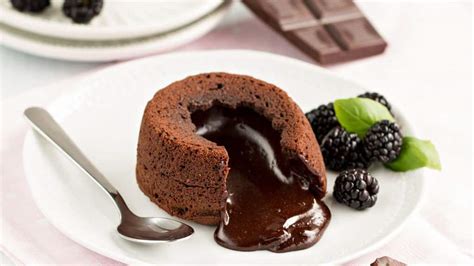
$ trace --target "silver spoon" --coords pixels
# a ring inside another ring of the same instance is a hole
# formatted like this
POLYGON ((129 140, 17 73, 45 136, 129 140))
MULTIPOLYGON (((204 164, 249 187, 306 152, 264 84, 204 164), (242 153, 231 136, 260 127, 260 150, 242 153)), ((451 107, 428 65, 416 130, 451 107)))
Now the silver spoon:
POLYGON ((93 165, 84 155, 52 117, 46 110, 38 107, 31 107, 25 110, 24 114, 31 123, 34 129, 53 144, 60 150, 90 177, 109 195, 119 210, 121 217, 121 222, 117 229, 119 235, 125 239, 135 242, 144 243, 151 243, 168 242, 187 238, 194 233, 193 228, 181 222, 171 219, 165 218, 141 217, 137 216, 130 211, 121 195, 93 165))

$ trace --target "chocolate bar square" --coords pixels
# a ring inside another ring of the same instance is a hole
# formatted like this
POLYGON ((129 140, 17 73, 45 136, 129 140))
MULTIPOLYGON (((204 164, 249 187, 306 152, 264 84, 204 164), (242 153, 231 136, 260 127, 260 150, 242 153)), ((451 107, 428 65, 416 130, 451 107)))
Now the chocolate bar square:
POLYGON ((322 20, 326 20, 329 18, 335 19, 336 18, 341 18, 349 16, 353 17, 354 16, 362 16, 362 15, 358 7, 354 4, 352 0, 305 0, 305 2, 309 8, 316 16, 318 18, 322 20))
POLYGON ((296 45, 306 53, 315 56, 316 60, 324 64, 328 62, 335 61, 340 55, 342 51, 340 47, 332 37, 326 30, 324 26, 319 25, 317 26, 309 27, 301 29, 292 30, 287 33, 289 39, 296 45))
POLYGON ((250 5, 259 10, 261 15, 264 16, 267 21, 273 23, 274 25, 278 25, 279 28, 284 31, 300 28, 312 26, 318 24, 316 19, 305 5, 301 0, 249 0, 244 2, 248 5, 250 5))
POLYGON ((348 50, 352 50, 377 47, 385 47, 386 43, 368 21, 367 19, 363 18, 358 18, 339 22, 326 25, 327 29, 343 49, 348 50))

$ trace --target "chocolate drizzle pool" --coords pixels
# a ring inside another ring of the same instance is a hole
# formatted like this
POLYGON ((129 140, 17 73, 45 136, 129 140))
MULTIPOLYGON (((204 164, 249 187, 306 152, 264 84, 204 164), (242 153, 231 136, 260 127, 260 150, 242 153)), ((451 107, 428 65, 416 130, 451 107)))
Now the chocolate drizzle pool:
POLYGON ((205 111, 197 111, 193 113, 192 119, 197 128, 196 133, 217 144, 225 146, 230 158, 230 172, 227 178, 227 189, 229 194, 224 209, 221 214, 221 221, 215 232, 215 241, 225 247, 232 249, 246 251, 265 249, 276 252, 283 252, 307 248, 315 244, 321 237, 330 220, 330 212, 326 205, 320 200, 318 193, 310 189, 307 180, 317 177, 307 169, 305 163, 289 161, 281 150, 279 133, 273 129, 270 122, 249 108, 237 108, 236 110, 215 106, 205 111))

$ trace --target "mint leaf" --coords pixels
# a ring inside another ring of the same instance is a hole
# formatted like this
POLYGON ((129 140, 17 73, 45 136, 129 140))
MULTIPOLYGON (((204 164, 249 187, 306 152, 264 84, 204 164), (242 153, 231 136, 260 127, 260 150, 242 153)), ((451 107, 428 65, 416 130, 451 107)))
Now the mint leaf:
POLYGON ((422 140, 412 137, 403 137, 403 143, 401 152, 398 158, 394 161, 385 165, 395 171, 405 171, 412 170, 424 167, 427 167, 438 170, 441 170, 441 166, 439 156, 437 151, 435 147, 431 142, 426 140, 422 140))
POLYGON ((364 136, 369 128, 378 121, 384 120, 395 121, 389 110, 383 105, 371 99, 365 98, 350 98, 348 99, 339 99, 334 102, 334 107, 337 119, 344 129, 350 132, 357 133, 360 138, 364 136))

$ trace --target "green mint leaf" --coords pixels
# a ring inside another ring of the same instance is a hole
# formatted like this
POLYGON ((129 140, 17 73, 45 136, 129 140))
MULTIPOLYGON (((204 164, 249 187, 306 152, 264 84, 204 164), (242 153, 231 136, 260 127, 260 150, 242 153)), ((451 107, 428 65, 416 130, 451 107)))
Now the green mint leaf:
POLYGON ((407 171, 416 169, 424 167, 427 167, 438 170, 441 170, 441 165, 438 153, 435 147, 431 142, 426 140, 422 140, 412 137, 403 137, 403 143, 401 152, 398 158, 394 161, 386 164, 387 167, 395 171, 407 171))
POLYGON ((337 119, 344 129, 357 134, 361 137, 365 136, 368 129, 374 124, 379 121, 384 120, 395 121, 389 110, 383 105, 371 99, 365 98, 350 98, 348 99, 339 99, 334 102, 334 107, 337 119))

